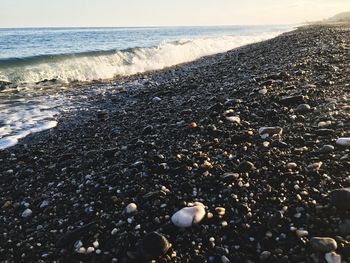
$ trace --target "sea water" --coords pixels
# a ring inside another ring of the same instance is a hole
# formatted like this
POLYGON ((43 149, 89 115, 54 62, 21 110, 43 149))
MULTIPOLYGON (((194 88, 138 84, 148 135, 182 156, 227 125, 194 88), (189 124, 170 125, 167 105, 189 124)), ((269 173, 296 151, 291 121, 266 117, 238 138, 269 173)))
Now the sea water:
POLYGON ((125 76, 147 71, 161 69, 178 64, 195 60, 201 57, 227 51, 248 44, 272 38, 291 29, 290 25, 275 25, 273 26, 231 26, 209 27, 146 27, 124 28, 36 28, 14 29, 0 29, 0 149, 4 149, 14 145, 22 138, 29 134, 54 127, 57 123, 55 119, 60 111, 70 109, 74 107, 65 96, 64 90, 73 82, 87 82, 95 80, 109 80, 119 76, 125 76))

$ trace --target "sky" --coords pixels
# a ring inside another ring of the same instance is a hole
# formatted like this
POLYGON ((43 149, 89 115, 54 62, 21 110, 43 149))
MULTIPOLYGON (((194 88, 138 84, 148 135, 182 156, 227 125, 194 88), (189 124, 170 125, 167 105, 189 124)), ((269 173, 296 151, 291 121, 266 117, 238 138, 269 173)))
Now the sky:
POLYGON ((268 24, 293 24, 324 19, 343 11, 350 11, 350 0, 0 0, 0 27, 47 27, 98 26, 183 26, 206 25, 235 25, 268 24))

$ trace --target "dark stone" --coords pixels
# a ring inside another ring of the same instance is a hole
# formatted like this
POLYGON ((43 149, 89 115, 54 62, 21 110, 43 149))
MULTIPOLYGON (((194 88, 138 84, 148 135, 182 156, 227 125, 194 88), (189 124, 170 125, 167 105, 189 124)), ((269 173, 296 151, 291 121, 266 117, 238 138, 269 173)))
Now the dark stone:
POLYGON ((138 249, 139 254, 144 258, 149 259, 154 259, 158 258, 162 256, 168 251, 171 246, 171 245, 167 239, 162 235, 155 232, 153 232, 148 234, 139 242, 138 249))

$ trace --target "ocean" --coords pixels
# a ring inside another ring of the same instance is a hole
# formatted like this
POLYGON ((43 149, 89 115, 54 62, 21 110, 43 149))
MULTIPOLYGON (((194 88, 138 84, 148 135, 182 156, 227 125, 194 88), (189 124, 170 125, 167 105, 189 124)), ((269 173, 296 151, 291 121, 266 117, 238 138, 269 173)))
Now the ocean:
POLYGON ((30 134, 52 128, 57 125, 56 117, 63 111, 74 110, 74 105, 65 94, 65 90, 69 90, 73 83, 82 82, 87 86, 89 82, 97 80, 101 81, 148 71, 161 69, 182 63, 192 61, 205 56, 223 52, 248 44, 272 38, 293 28, 289 25, 275 25, 273 26, 231 26, 209 27, 145 27, 123 28, 35 28, 13 29, 0 29, 0 149, 4 149, 15 145, 19 139, 23 138, 30 134))

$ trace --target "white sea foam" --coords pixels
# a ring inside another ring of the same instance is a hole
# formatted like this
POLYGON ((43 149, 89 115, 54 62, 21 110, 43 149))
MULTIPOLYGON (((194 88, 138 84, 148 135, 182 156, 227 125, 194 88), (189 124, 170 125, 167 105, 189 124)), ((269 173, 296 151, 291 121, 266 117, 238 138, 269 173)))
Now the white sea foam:
POLYGON ((214 38, 188 39, 184 39, 172 42, 164 42, 155 47, 143 48, 135 48, 130 50, 110 52, 64 55, 30 60, 15 64, 9 67, 0 69, 0 75, 3 80, 15 83, 33 83, 41 81, 45 79, 57 79, 68 82, 75 80, 82 81, 88 81, 100 79, 110 79, 118 75, 125 76, 147 71, 156 70, 172 66, 178 64, 195 60, 201 57, 223 52, 248 44, 272 38, 282 32, 268 32, 245 36, 227 36, 214 38))

